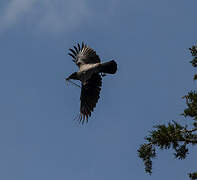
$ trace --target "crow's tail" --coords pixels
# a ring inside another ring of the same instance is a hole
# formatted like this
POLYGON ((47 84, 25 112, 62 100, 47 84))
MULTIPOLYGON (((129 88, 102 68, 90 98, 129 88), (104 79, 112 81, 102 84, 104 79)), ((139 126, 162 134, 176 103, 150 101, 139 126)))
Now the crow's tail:
POLYGON ((105 63, 102 63, 100 66, 100 72, 105 73, 111 74, 115 74, 117 70, 117 63, 113 60, 110 61, 105 63))

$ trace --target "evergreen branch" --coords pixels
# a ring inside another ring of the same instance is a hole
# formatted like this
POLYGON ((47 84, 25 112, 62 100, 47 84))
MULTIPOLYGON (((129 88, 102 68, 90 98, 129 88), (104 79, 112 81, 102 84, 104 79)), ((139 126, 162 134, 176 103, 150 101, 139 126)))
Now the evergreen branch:
POLYGON ((197 128, 193 128, 195 129, 187 130, 186 128, 185 132, 191 133, 197 131, 197 128))
MULTIPOLYGON (((187 126, 183 126, 174 121, 172 122, 174 123, 168 123, 168 125, 167 126, 163 124, 152 127, 156 129, 151 131, 150 131, 149 135, 144 139, 148 142, 146 143, 141 145, 139 149, 138 150, 138 156, 143 160, 145 167, 145 171, 150 174, 152 173, 152 159, 156 157, 156 150, 155 152, 156 147, 161 150, 166 149, 172 148, 175 152, 175 154, 174 152, 175 158, 181 159, 185 159, 188 154, 188 150, 189 151, 187 147, 188 144, 196 145, 197 143, 197 134, 193 133, 197 131, 197 92, 195 91, 194 91, 187 92, 189 93, 182 98, 185 98, 187 107, 184 111, 182 115, 186 117, 189 117, 194 120, 193 123, 194 128, 189 130, 188 131, 187 126)), ((192 46, 192 48, 189 48, 193 57, 194 57, 192 61, 191 62, 193 67, 197 67, 197 46, 192 46)), ((193 172, 195 173, 190 173, 188 174, 191 180, 197 180, 197 172, 193 172)), ((193 80, 197 80, 197 74, 196 73, 193 80)))

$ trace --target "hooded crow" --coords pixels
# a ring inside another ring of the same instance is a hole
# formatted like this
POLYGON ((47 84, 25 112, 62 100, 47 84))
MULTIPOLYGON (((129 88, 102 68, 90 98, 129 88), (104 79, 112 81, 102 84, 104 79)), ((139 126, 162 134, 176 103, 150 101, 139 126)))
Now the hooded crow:
POLYGON ((106 75, 107 74, 115 74, 117 70, 117 63, 113 60, 103 63, 102 64, 99 57, 94 50, 82 42, 81 47, 79 43, 75 47, 74 45, 74 49, 69 48, 70 52, 67 54, 69 55, 73 58, 73 62, 79 67, 78 71, 73 73, 65 80, 69 81, 71 79, 77 80, 81 81, 80 110, 80 114, 79 121, 83 124, 85 121, 88 122, 88 119, 96 106, 97 101, 100 97, 100 93, 102 84, 102 77, 106 75))

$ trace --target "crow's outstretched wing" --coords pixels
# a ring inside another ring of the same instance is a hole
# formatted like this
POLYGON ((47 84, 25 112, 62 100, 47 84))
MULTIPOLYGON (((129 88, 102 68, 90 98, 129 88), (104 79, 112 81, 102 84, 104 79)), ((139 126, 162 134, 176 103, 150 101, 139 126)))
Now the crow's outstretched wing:
POLYGON ((80 110, 80 122, 84 123, 84 121, 88 122, 88 119, 91 115, 91 111, 92 113, 94 109, 96 106, 96 102, 97 104, 99 97, 100 99, 100 92, 102 84, 102 79, 100 75, 98 74, 93 74, 91 78, 89 79, 85 85, 82 84, 81 94, 80 101, 81 99, 80 110))
POLYGON ((98 63, 100 62, 100 58, 99 57, 94 50, 86 45, 87 44, 82 43, 81 47, 79 43, 78 42, 77 47, 75 46, 74 45, 74 49, 69 48, 70 52, 70 53, 67 54, 70 55, 73 59, 73 60, 79 67, 85 64, 93 64, 98 63))

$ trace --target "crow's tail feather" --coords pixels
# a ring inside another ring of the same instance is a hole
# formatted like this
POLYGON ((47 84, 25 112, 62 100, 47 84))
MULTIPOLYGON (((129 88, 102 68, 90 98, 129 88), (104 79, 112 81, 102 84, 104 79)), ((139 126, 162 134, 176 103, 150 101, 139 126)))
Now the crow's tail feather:
POLYGON ((100 66, 100 72, 105 73, 111 74, 115 74, 117 70, 117 63, 113 60, 110 61, 105 63, 102 63, 100 66))

